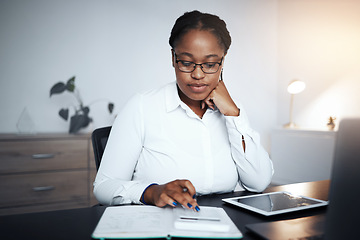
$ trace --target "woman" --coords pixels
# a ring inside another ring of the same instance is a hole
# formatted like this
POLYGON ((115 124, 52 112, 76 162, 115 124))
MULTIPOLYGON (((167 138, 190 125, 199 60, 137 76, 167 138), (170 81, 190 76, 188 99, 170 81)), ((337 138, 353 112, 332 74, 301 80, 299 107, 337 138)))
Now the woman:
POLYGON ((175 22, 169 41, 172 53, 172 61, 176 76, 176 81, 158 89, 135 95, 126 105, 118 115, 112 129, 94 185, 94 194, 100 203, 110 205, 129 203, 138 203, 151 204, 161 207, 166 205, 175 206, 180 204, 189 209, 200 210, 195 198, 197 194, 223 193, 233 191, 237 183, 250 191, 260 192, 266 188, 271 180, 273 172, 272 163, 267 153, 260 144, 259 135, 250 128, 243 106, 235 104, 228 92, 222 79, 222 71, 225 58, 231 43, 231 38, 224 21, 214 15, 194 11, 186 13, 175 22))

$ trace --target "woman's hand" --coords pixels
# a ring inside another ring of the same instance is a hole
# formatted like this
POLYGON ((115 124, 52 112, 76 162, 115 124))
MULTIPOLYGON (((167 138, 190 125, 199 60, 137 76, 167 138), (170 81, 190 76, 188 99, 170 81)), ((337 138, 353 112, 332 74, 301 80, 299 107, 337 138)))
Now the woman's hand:
POLYGON ((208 97, 203 100, 201 104, 202 109, 204 109, 206 105, 210 108, 214 110, 214 104, 218 108, 220 112, 226 116, 239 116, 240 112, 240 111, 232 99, 223 81, 221 79, 218 84, 208 96, 208 97))
POLYGON ((166 206, 164 205, 176 206, 179 204, 189 209, 193 209, 199 211, 200 209, 197 203, 195 198, 196 194, 196 191, 192 183, 188 180, 176 180, 163 185, 153 185, 146 189, 144 193, 144 201, 148 204, 152 204, 161 207, 166 206))

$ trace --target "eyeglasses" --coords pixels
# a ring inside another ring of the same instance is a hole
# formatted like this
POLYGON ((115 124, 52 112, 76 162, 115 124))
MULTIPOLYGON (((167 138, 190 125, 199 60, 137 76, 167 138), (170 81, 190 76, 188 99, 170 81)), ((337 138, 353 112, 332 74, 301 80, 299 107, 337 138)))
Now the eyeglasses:
POLYGON ((182 72, 190 73, 194 71, 196 68, 196 66, 200 66, 201 69, 204 73, 209 74, 213 74, 217 72, 222 64, 223 58, 225 57, 222 57, 220 62, 208 62, 199 64, 193 63, 195 62, 181 60, 177 59, 177 56, 175 52, 174 51, 174 55, 176 60, 175 61, 177 65, 179 70, 182 72))

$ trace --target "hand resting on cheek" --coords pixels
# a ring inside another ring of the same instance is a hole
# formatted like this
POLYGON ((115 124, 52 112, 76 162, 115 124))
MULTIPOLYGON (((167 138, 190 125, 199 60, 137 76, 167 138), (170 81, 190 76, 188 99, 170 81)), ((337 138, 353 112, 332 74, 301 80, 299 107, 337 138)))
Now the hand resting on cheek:
POLYGON ((217 85, 209 95, 202 101, 201 106, 203 110, 206 106, 206 105, 210 108, 214 110, 215 106, 219 109, 220 112, 226 116, 239 116, 240 112, 240 111, 232 99, 224 83, 224 81, 220 80, 217 85))

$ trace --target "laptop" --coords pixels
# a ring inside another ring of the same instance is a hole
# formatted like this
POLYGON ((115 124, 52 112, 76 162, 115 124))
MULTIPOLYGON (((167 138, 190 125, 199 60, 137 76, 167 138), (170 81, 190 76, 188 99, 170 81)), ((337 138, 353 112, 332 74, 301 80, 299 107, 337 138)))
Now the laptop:
POLYGON ((288 220, 253 224, 249 224, 244 227, 265 239, 274 240, 316 239, 336 240, 343 239, 360 239, 359 227, 360 217, 360 118, 357 119, 344 119, 340 122, 339 129, 337 133, 331 178, 329 197, 330 202, 327 210, 326 217, 322 216, 312 216, 303 218, 288 220))

